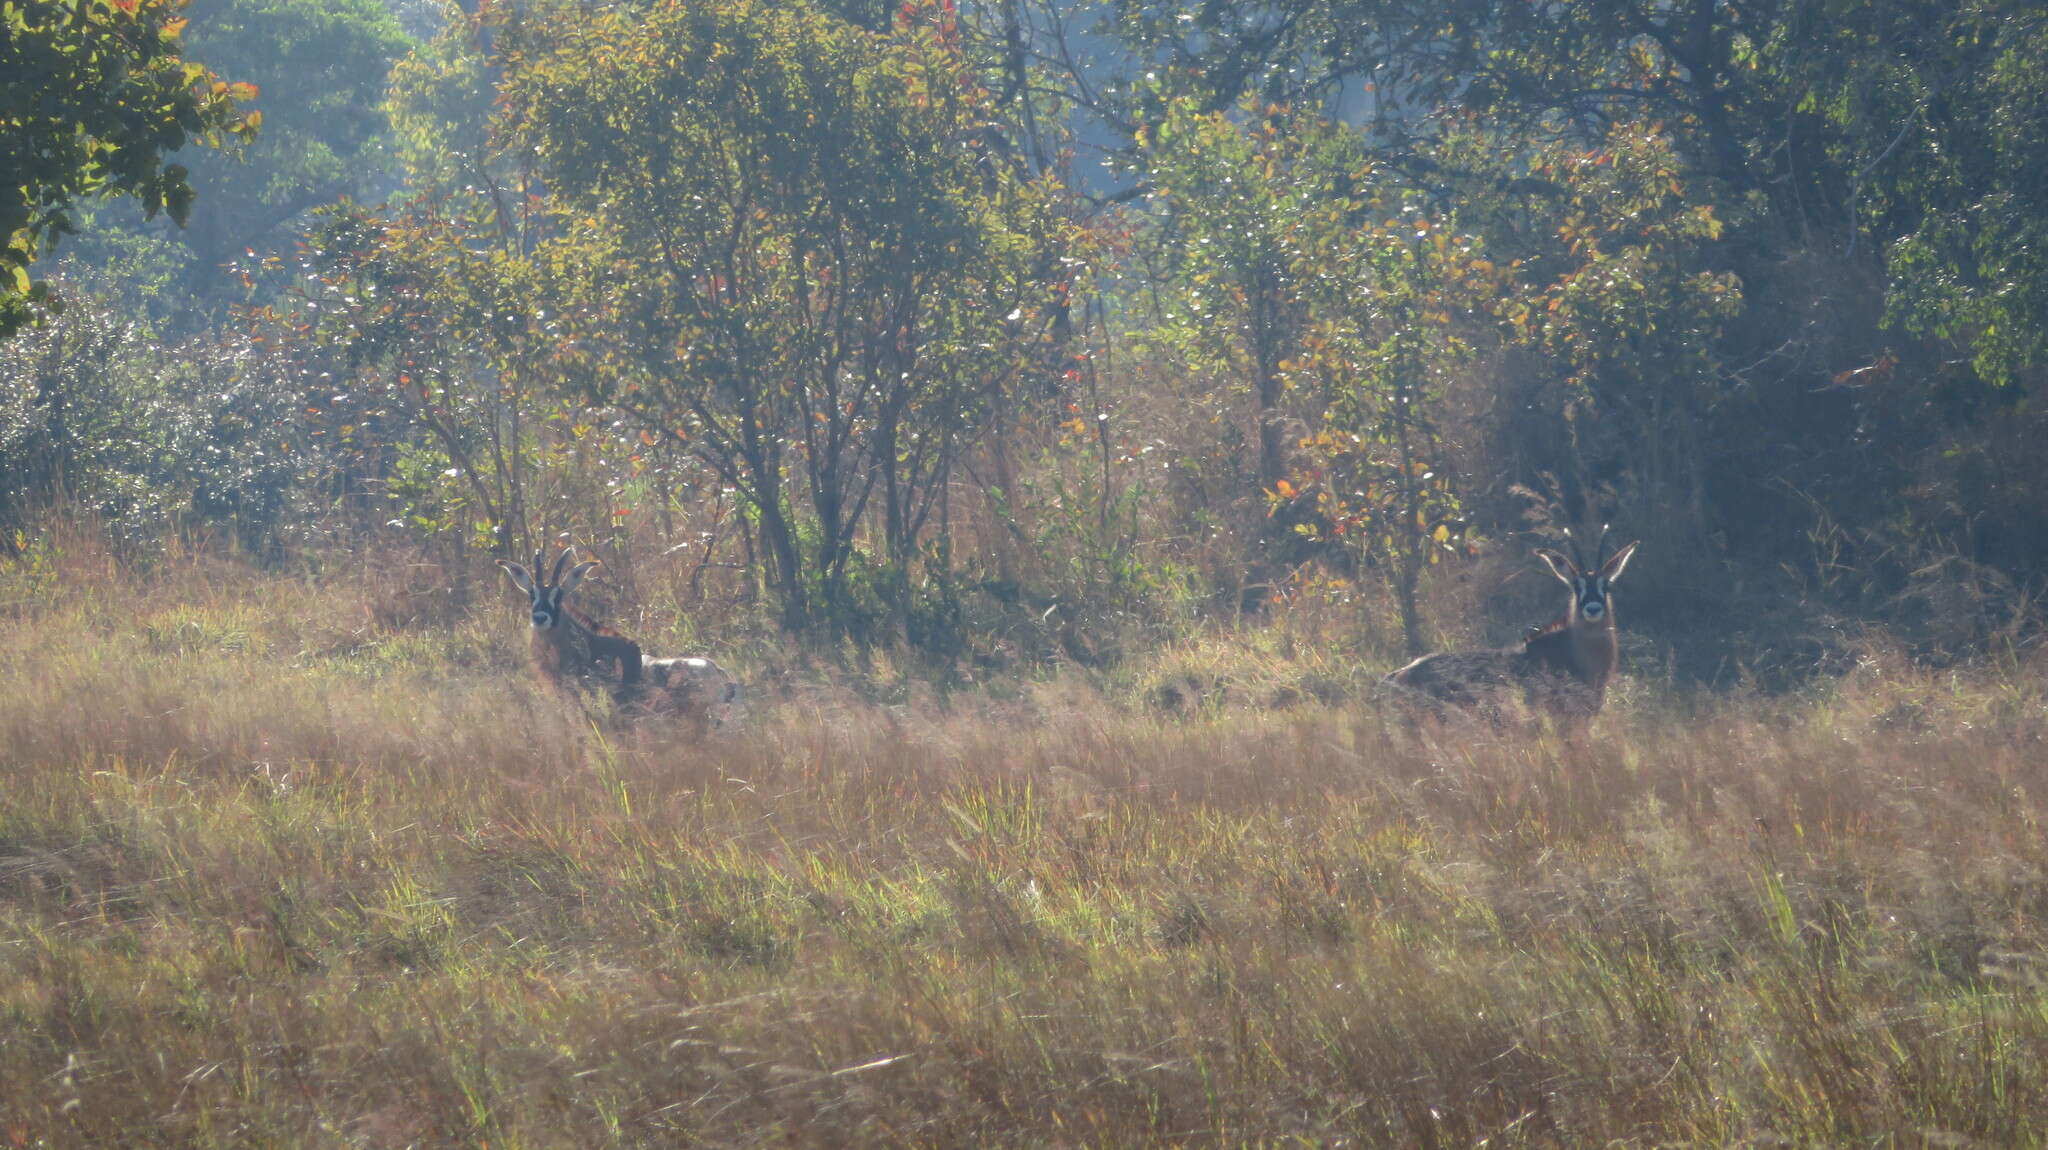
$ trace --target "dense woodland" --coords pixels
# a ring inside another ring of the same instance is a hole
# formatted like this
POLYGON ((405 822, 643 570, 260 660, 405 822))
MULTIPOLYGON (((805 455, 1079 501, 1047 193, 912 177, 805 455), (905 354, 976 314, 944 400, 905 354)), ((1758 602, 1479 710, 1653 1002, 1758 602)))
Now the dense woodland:
POLYGON ((59 524, 89 523, 141 570, 170 549, 225 548, 265 565, 408 580, 409 609, 428 616, 496 601, 488 560, 571 540, 604 558, 611 605, 677 618, 701 644, 898 656, 947 677, 1115 661, 1192 631, 1322 612, 1361 656, 1514 635, 1553 606, 1528 548, 1571 527, 1643 539, 1622 603, 1636 661, 1683 681, 1792 683, 1882 643, 1926 661, 2012 657, 2038 641, 2048 580, 2048 426, 2038 402, 2048 330, 2048 11, 2020 0, 1268 0, 1243 4, 1156 0, 603 0, 31 0, 0 5, 0 232, 0 549, 29 562, 59 524))

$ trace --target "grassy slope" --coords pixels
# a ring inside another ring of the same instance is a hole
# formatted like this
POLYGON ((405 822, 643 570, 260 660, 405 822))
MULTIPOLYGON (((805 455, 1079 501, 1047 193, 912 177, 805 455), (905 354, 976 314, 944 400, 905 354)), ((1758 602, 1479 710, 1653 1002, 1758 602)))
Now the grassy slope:
POLYGON ((1062 687, 1017 712, 874 709, 821 697, 758 708, 745 732, 700 748, 653 729, 599 735, 526 686, 510 613, 424 633, 378 627, 350 592, 233 578, 132 594, 22 579, 0 602, 0 1145, 474 1145, 548 1147, 681 1143, 1076 1144, 1282 1141, 1472 1145, 1935 1139, 2040 1142, 2048 1122, 2048 850, 2038 821, 2048 792, 2048 711, 2031 687, 1898 676, 1794 707, 1730 702, 1610 713, 1593 742, 1462 742, 1388 732, 1371 710, 1302 708, 1167 720, 1062 687))

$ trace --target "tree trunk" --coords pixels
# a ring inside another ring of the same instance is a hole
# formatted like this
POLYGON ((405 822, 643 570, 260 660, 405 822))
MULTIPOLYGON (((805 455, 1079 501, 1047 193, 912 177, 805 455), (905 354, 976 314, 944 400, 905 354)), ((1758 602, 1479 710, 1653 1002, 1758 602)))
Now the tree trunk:
POLYGON ((901 475, 898 459, 899 413, 892 405, 878 422, 874 455, 884 474, 884 531, 889 567, 880 588, 889 614, 888 631, 891 638, 906 645, 910 644, 909 613, 910 568, 915 560, 916 550, 910 505, 915 493, 901 475))
POLYGON ((1427 647, 1424 640, 1417 596, 1421 564, 1411 555, 1404 555, 1397 566, 1396 594, 1401 617, 1404 646, 1408 655, 1414 657, 1426 653, 1427 647))
POLYGON ((1271 297, 1270 285, 1263 285, 1254 302, 1254 380, 1258 408, 1259 478, 1262 491, 1274 490, 1285 475, 1284 419, 1281 409, 1284 385, 1278 366, 1280 358, 1279 306, 1271 297))
POLYGON ((1402 620, 1404 646, 1411 657, 1425 653, 1417 595, 1422 563, 1421 493, 1413 462, 1410 419, 1410 402, 1414 389, 1410 384, 1396 383, 1393 396, 1393 421, 1398 451, 1402 522, 1393 534, 1396 571, 1396 593, 1402 620))
POLYGON ((782 624, 786 632, 801 633, 807 624, 809 615, 804 586, 802 562, 794 531, 783 506, 780 472, 775 459, 771 457, 749 418, 743 424, 743 439, 740 456, 752 477, 752 492, 762 544, 770 560, 770 575, 782 608, 782 624))
POLYGON ((770 498, 765 498, 758 507, 761 535, 772 559, 772 576, 782 608, 782 621, 785 631, 798 634, 806 628, 809 615, 803 583, 801 560, 791 526, 781 506, 779 491, 770 498))

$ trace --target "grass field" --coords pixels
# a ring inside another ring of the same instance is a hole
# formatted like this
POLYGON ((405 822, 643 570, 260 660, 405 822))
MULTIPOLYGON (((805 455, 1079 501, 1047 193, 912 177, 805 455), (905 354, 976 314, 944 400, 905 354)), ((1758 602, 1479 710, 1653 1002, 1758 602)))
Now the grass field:
POLYGON ((2036 669, 1934 674, 1880 662, 1799 699, 1662 698, 1639 688, 1583 741, 1409 733, 1360 702, 1166 716, 1072 677, 989 696, 883 707, 825 687, 759 702, 741 731, 693 746, 669 731, 593 725, 527 683, 516 615, 486 610, 432 626, 381 624, 356 590, 233 574, 156 586, 13 574, 0 606, 0 1146, 1138 1145, 2031 1144, 2048 1132, 2048 711, 2036 669))

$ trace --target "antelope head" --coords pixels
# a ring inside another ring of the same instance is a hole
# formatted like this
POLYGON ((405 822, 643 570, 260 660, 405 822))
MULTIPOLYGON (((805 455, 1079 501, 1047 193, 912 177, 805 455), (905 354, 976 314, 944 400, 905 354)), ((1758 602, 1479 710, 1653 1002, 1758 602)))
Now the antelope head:
POLYGON ((547 633, 564 622, 564 602, 567 596, 599 562, 594 560, 579 563, 569 568, 565 576, 563 569, 573 556, 574 547, 566 547, 557 558, 549 575, 543 578, 543 552, 536 550, 531 573, 525 566, 503 560, 496 561, 514 584, 529 596, 533 626, 538 632, 547 633))
POLYGON ((1557 577, 1572 590, 1566 620, 1570 626, 1609 624, 1611 585, 1620 577, 1639 542, 1631 542, 1609 557, 1605 552, 1608 529, 1603 524, 1592 564, 1586 564, 1577 540, 1567 528, 1566 535, 1572 551, 1570 555, 1551 549, 1538 549, 1536 553, 1557 577))

